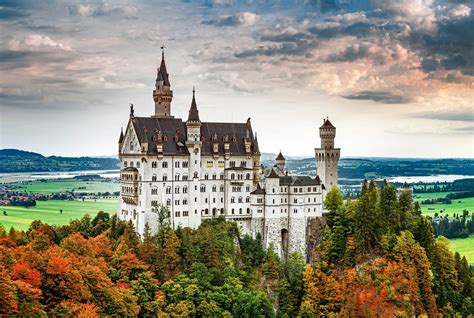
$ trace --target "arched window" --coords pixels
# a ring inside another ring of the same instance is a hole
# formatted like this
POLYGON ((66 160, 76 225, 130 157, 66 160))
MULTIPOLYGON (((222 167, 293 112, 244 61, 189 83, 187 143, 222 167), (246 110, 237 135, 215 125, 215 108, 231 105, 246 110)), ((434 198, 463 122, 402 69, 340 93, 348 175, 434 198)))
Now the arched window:
POLYGON ((154 186, 151 190, 151 194, 154 195, 156 195, 158 193, 158 189, 155 187, 154 186))
POLYGON ((157 168, 157 163, 158 162, 154 161, 152 163, 152 168, 157 168))
POLYGON ((216 192, 217 191, 217 187, 218 186, 214 185, 212 187, 212 192, 216 192))
POLYGON ((162 168, 167 168, 168 166, 168 162, 167 161, 163 161, 162 164, 162 168))
POLYGON ((233 197, 231 197, 231 203, 235 203, 235 198, 233 197))
POLYGON ((175 189, 175 193, 178 194, 179 194, 180 190, 179 186, 176 186, 175 189))
POLYGON ((208 180, 209 179, 209 175, 207 172, 204 177, 205 180, 208 180))
POLYGON ((169 186, 167 187, 166 188, 166 194, 171 194, 171 187, 169 186))
POLYGON ((162 178, 163 181, 167 181, 167 176, 165 173, 162 178))
POLYGON ((235 179, 235 175, 233 172, 231 175, 231 180, 234 180, 235 179))
POLYGON ((250 197, 246 197, 246 203, 250 203, 250 197))
POLYGON ((250 178, 250 173, 247 173, 246 175, 246 179, 249 180, 250 178))
POLYGON ((136 165, 137 168, 140 168, 140 162, 137 162, 136 165))
POLYGON ((239 208, 239 214, 242 214, 242 208, 239 208))
POLYGON ((247 208, 247 214, 250 214, 250 208, 247 208))
POLYGON ((212 179, 215 180, 217 179, 217 175, 215 173, 212 175, 212 179))
POLYGON ((231 211, 233 211, 230 213, 235 214, 235 209, 233 207, 231 211))
POLYGON ((182 179, 183 181, 187 181, 188 179, 188 175, 187 174, 183 174, 182 179))
POLYGON ((168 206, 172 205, 171 204, 171 199, 167 199, 166 204, 168 206))
POLYGON ((132 160, 130 163, 130 167, 134 167, 134 164, 132 160))
POLYGON ((187 193, 188 191, 187 186, 184 186, 183 189, 183 193, 187 193))
POLYGON ((175 180, 178 181, 179 181, 180 175, 179 174, 175 174, 175 180))
POLYGON ((201 185, 200 190, 200 192, 206 192, 206 186, 205 185, 201 185))
POLYGON ((221 173, 220 175, 220 179, 223 180, 224 178, 224 173, 221 173))
POLYGON ((243 198, 241 197, 238 198, 238 203, 243 203, 243 198))
POLYGON ((152 176, 152 181, 157 181, 157 176, 158 175, 154 174, 152 176))

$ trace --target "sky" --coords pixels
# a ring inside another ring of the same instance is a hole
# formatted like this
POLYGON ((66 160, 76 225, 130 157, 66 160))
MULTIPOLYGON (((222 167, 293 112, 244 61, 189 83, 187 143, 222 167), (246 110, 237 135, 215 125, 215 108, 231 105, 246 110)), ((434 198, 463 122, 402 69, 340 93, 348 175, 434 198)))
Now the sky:
POLYGON ((135 104, 135 116, 151 116, 154 110, 152 93, 161 56, 161 45, 165 45, 165 58, 173 92, 172 115, 187 119, 194 85, 201 121, 245 122, 249 116, 262 152, 279 152, 295 156, 313 156, 315 147, 319 146, 318 128, 327 116, 337 128, 336 146, 342 148, 341 156, 432 157, 474 157, 474 105, 473 101, 474 75, 474 23, 473 2, 466 0, 280 0, 120 1, 0 0, 0 148, 18 148, 48 155, 81 156, 115 155, 121 127, 126 126, 129 116, 129 103, 135 104))

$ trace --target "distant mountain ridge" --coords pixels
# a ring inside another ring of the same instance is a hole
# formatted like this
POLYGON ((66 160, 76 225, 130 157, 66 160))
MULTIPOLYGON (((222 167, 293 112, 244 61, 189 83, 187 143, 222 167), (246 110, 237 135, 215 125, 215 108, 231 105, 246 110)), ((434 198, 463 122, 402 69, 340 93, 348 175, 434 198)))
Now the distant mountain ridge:
MULTIPOLYGON (((339 163, 339 179, 345 179, 384 178, 388 177, 407 176, 446 175, 450 174, 463 175, 474 175, 474 159, 428 159, 406 158, 364 157, 342 157, 339 163)), ((88 156, 80 157, 44 156, 38 153, 14 149, 0 149, 0 173, 29 172, 54 172, 82 170, 111 170, 120 168, 118 159, 112 156, 92 157, 88 156)), ((293 174, 316 176, 315 158, 306 158, 295 156, 286 156, 286 169, 293 174)), ((262 152, 261 161, 264 166, 269 167, 274 166, 276 154, 262 152)))
POLYGON ((104 170, 119 169, 119 161, 117 158, 109 157, 90 157, 86 156, 82 157, 72 157, 52 156, 46 157, 38 153, 14 149, 0 149, 0 173, 29 172, 45 172, 64 171, 87 170, 104 170))

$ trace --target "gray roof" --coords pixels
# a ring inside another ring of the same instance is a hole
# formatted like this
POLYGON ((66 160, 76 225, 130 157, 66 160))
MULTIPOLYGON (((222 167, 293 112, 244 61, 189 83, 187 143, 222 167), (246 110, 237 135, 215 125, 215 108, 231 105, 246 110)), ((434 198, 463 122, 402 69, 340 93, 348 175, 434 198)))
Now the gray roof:
POLYGON ((194 123, 200 122, 199 113, 196 102, 195 97, 195 92, 193 87, 193 96, 187 122, 196 122, 194 123))
POLYGON ((319 128, 335 128, 329 120, 330 119, 324 119, 323 121, 323 125, 319 128))
POLYGON ((280 185, 283 186, 310 186, 319 185, 321 184, 318 178, 313 178, 309 176, 283 176, 285 177, 280 177, 280 185))
MULTIPOLYGON (((160 118, 150 117, 131 117, 130 119, 136 131, 140 141, 146 140, 148 143, 148 154, 151 155, 157 154, 156 145, 161 142, 163 145, 163 155, 189 155, 188 149, 185 145, 187 133, 186 123, 179 118, 165 117, 160 118)), ((246 155, 244 139, 248 139, 251 145, 250 149, 252 154, 257 153, 258 149, 252 130, 250 120, 245 123, 211 123, 207 122, 201 123, 201 136, 202 148, 201 150, 203 155, 213 155, 213 143, 218 142, 218 155, 224 155, 224 140, 228 140, 230 148, 230 155, 246 155)))
POLYGON ((266 194, 266 190, 260 187, 260 184, 257 183, 257 186, 256 190, 252 191, 251 194, 266 194))
POLYGON ((160 66, 157 73, 157 81, 163 80, 165 86, 170 86, 169 75, 167 71, 165 62, 164 57, 164 55, 162 55, 162 58, 160 66))
POLYGON ((284 156, 282 155, 281 150, 275 160, 278 160, 276 161, 281 160, 285 160, 284 156))

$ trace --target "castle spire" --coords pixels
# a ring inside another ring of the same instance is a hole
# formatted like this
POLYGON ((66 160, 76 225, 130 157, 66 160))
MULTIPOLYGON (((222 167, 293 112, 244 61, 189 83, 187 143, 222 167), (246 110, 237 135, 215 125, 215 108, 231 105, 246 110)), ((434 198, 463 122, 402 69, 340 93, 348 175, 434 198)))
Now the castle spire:
POLYGON ((200 123, 199 112, 197 108, 197 105, 195 97, 195 89, 193 85, 193 96, 190 109, 188 118, 187 123, 200 123))
POLYGON ((164 50, 165 46, 161 45, 162 55, 161 63, 157 71, 157 76, 155 84, 155 88, 153 91, 153 97, 155 104, 155 114, 151 117, 172 117, 171 112, 171 102, 173 97, 173 93, 170 87, 169 75, 167 71, 164 54, 164 50))

